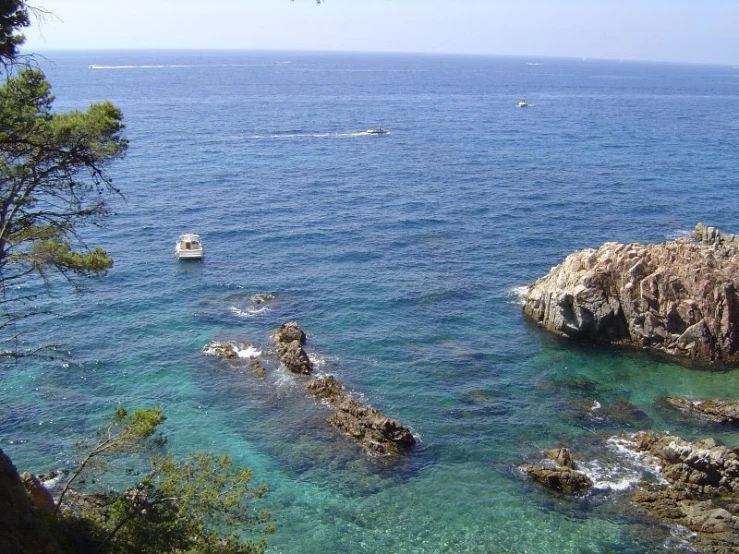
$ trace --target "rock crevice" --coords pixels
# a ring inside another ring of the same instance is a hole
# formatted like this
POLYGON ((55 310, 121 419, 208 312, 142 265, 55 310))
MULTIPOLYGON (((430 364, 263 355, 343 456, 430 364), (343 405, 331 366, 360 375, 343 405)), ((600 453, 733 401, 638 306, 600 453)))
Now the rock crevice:
POLYGON ((692 240, 682 239, 652 245, 607 243, 596 249, 588 249, 573 253, 546 275, 530 286, 524 295, 523 311, 544 328, 566 337, 603 342, 626 344, 655 349, 673 355, 704 361, 739 361, 739 239, 733 235, 723 234, 713 228, 697 224, 692 240))

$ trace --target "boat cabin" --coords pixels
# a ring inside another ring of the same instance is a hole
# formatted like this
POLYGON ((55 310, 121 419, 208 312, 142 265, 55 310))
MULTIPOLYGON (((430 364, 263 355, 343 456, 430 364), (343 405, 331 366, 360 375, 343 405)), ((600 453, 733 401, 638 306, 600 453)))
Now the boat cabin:
POLYGON ((175 252, 178 259, 200 259, 203 257, 204 251, 199 235, 192 233, 186 233, 179 236, 176 246, 175 252))

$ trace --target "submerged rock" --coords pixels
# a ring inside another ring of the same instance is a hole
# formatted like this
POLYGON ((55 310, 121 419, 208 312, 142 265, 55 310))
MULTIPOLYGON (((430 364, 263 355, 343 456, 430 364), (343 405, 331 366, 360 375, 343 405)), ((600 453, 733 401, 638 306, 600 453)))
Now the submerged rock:
POLYGON ((250 358, 250 364, 253 370, 255 376, 262 378, 266 376, 266 371, 260 360, 257 358, 250 358))
POLYGON ((306 375, 312 373, 312 364, 307 354, 303 348, 306 341, 305 334, 296 322, 286 322, 279 327, 272 336, 276 344, 278 357, 283 365, 290 371, 297 374, 302 374, 306 375))
POLYGON ((415 438, 410 429, 397 421, 384 415, 372 406, 360 403, 348 397, 343 386, 333 376, 317 376, 305 386, 309 393, 318 398, 326 400, 335 410, 328 419, 328 423, 341 432, 350 436, 361 446, 370 453, 384 455, 398 455, 415 444, 415 438))
POLYGON ((607 243, 597 249, 588 249, 573 253, 546 275, 530 286, 524 296, 523 311, 543 327, 565 337, 639 346, 686 358, 709 361, 739 361, 739 241, 732 235, 725 235, 712 228, 698 224, 694 235, 697 240, 680 239, 652 245, 607 243))
POLYGON ((673 397, 664 397, 659 400, 672 407, 682 410, 697 414, 711 421, 721 424, 729 424, 739 426, 739 402, 726 400, 715 400, 711 399, 701 400, 690 400, 685 398, 673 397))

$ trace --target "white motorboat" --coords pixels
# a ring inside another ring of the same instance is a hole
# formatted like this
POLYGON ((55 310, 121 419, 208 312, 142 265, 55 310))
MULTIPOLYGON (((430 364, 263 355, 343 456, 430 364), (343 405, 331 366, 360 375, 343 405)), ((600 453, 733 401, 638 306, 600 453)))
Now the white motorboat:
POLYGON ((176 244, 175 253, 178 259, 202 259, 204 253, 204 249, 199 235, 194 233, 187 233, 180 235, 176 244))
POLYGON ((517 104, 517 107, 520 108, 524 108, 529 107, 529 105, 525 99, 521 99, 517 104))
POLYGON ((366 133, 372 135, 382 135, 389 134, 389 130, 379 127, 381 128, 372 128, 367 130, 366 133))

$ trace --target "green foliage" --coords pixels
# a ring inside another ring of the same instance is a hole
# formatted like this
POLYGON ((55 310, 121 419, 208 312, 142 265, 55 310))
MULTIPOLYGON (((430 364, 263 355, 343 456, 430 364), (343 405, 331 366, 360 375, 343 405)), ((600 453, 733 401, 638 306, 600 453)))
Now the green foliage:
POLYGON ((126 409, 121 407, 116 410, 110 424, 99 432, 97 441, 94 445, 84 442, 78 445, 79 449, 87 452, 78 467, 65 484, 57 502, 56 513, 60 510, 66 494, 74 482, 88 469, 102 467, 107 459, 124 453, 141 452, 150 452, 162 446, 165 441, 163 436, 157 433, 157 429, 166 419, 160 408, 137 410, 130 415, 126 409))
POLYGON ((70 279, 75 275, 92 275, 104 272, 112 266, 112 260, 102 248, 89 247, 77 238, 80 228, 89 223, 96 224, 110 214, 105 193, 120 194, 105 170, 111 162, 125 155, 128 144, 123 136, 124 126, 122 112, 110 102, 93 103, 86 111, 54 112, 51 88, 43 73, 37 69, 23 69, 7 79, 0 89, 0 294, 0 330, 34 312, 25 312, 29 297, 15 296, 10 284, 38 275, 46 279, 51 272, 58 272, 70 279))
POLYGON ((71 271, 82 274, 93 274, 100 273, 112 267, 114 261, 102 248, 97 247, 87 252, 75 252, 71 251, 69 242, 56 237, 50 240, 38 240, 33 245, 31 257, 39 263, 40 269, 52 265, 58 269, 71 271))
POLYGON ((30 23, 29 14, 25 2, 17 0, 3 0, 0 4, 0 63, 8 63, 13 61, 18 55, 18 49, 24 41, 24 36, 17 31, 22 28, 27 27, 30 23))
POLYGON ((95 444, 88 445, 89 451, 65 487, 59 501, 60 510, 56 535, 67 552, 132 553, 148 554, 169 553, 210 554, 260 554, 266 547, 265 535, 273 531, 268 513, 252 511, 251 502, 265 495, 268 490, 262 485, 251 485, 252 473, 248 468, 236 467, 228 456, 218 456, 206 453, 195 453, 183 460, 176 460, 171 454, 154 456, 149 459, 150 470, 136 486, 125 491, 83 495, 70 491, 70 486, 84 472, 98 471, 105 466, 97 463, 102 459, 112 460, 132 453, 152 453, 164 443, 157 427, 166 419, 159 409, 137 410, 131 413, 120 407, 115 413, 110 424, 101 431, 95 444))

